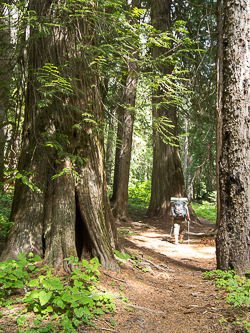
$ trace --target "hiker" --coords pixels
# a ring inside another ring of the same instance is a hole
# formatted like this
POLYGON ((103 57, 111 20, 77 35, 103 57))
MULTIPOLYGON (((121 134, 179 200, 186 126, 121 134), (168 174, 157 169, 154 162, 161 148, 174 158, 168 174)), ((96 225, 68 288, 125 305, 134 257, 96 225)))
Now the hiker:
POLYGON ((180 235, 180 243, 183 243, 183 240, 185 232, 186 220, 190 221, 190 217, 188 208, 185 201, 180 199, 176 199, 174 202, 174 206, 172 208, 172 222, 174 226, 174 228, 175 244, 178 245, 178 240, 180 235))

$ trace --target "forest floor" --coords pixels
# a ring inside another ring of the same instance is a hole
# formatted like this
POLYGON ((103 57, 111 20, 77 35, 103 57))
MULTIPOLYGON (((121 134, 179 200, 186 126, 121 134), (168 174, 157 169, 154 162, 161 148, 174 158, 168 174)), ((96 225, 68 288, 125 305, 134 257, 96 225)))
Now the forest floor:
MULTIPOLYGON (((120 268, 120 273, 101 269, 99 288, 119 297, 115 300, 116 306, 116 312, 112 314, 105 314, 95 322, 100 330, 85 326, 79 326, 76 332, 83 333, 109 332, 120 333, 212 333, 231 332, 238 333, 247 331, 243 326, 232 324, 237 318, 245 318, 249 312, 242 309, 234 309, 225 302, 226 293, 216 288, 214 280, 204 280, 204 272, 216 269, 215 242, 213 237, 207 237, 214 228, 214 224, 202 219, 200 223, 191 221, 189 236, 185 235, 183 244, 174 245, 174 237, 170 237, 171 219, 152 219, 145 217, 135 216, 127 221, 122 221, 117 224, 122 245, 126 252, 132 256, 140 268, 135 267, 134 262, 126 261, 120 268)), ((15 323, 10 323, 4 314, 0 321, 0 326, 5 327, 2 332, 17 332, 15 323)))
MULTIPOLYGON (((121 221, 118 226, 122 244, 126 251, 138 259, 140 267, 149 267, 150 272, 145 272, 132 266, 122 265, 120 273, 108 272, 103 272, 100 281, 100 286, 105 287, 109 292, 118 294, 121 290, 128 299, 129 303, 117 303, 117 312, 111 316, 107 316, 105 321, 99 324, 103 333, 108 331, 118 333, 197 333, 246 332, 245 328, 239 325, 231 325, 238 318, 245 318, 249 312, 230 307, 225 301, 226 293, 216 288, 214 280, 204 280, 204 271, 216 270, 215 241, 214 237, 207 237, 216 226, 205 219, 200 219, 201 223, 195 223, 191 222, 189 236, 185 235, 183 244, 174 245, 174 237, 170 237, 171 220, 143 218, 137 216, 128 221, 121 221), (115 326, 111 328, 110 321, 115 321, 115 326)), ((87 328, 78 332, 95 332, 87 328)))

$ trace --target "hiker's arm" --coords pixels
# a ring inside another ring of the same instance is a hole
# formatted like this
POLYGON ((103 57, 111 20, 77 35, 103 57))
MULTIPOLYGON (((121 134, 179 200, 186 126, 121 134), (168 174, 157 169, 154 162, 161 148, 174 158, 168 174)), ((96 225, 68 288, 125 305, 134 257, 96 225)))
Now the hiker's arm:
POLYGON ((172 216, 172 223, 174 223, 174 217, 177 215, 175 215, 173 207, 171 208, 172 216))
POLYGON ((188 207, 186 204, 186 210, 187 214, 186 217, 187 215, 187 220, 190 221, 190 216, 188 207))

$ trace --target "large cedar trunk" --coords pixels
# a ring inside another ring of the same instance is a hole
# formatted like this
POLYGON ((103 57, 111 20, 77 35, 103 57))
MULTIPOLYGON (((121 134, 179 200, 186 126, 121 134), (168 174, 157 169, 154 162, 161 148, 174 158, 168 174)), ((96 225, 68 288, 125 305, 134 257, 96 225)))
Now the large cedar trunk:
MULTIPOLYGON (((84 50, 76 51, 75 41, 86 36, 86 43, 90 41, 94 43, 94 30, 82 19, 76 19, 63 28, 55 28, 45 37, 36 37, 37 30, 31 28, 31 37, 28 54, 29 76, 26 99, 26 105, 22 147, 19 164, 19 171, 33 172, 28 179, 39 188, 40 192, 31 190, 28 186, 17 180, 11 216, 14 225, 8 238, 7 245, 0 259, 16 258, 19 253, 31 251, 44 257, 45 261, 55 267, 62 265, 67 270, 67 264, 63 259, 72 255, 80 258, 86 256, 97 256, 104 268, 116 269, 112 247, 119 249, 118 237, 110 207, 107 192, 104 168, 104 145, 101 125, 103 118, 103 112, 101 107, 98 77, 90 72, 88 64, 84 59, 84 50), (65 94, 61 91, 54 94, 49 105, 40 108, 38 102, 42 101, 44 97, 41 92, 42 87, 36 78, 36 72, 47 63, 60 67, 63 76, 71 79, 71 86, 74 93, 65 94), (88 121, 89 117, 95 118, 95 123, 88 121), (72 29, 75 23, 78 29, 72 29)), ((54 16, 50 0, 43 2, 32 0, 29 5, 29 10, 34 10, 39 18, 54 16)))
POLYGON ((249 124, 250 120, 249 111, 250 90, 249 89, 250 83, 249 79, 250 57, 249 33, 250 25, 249 15, 250 9, 250 0, 246 1, 226 1, 225 5, 224 24, 224 54, 223 75, 224 83, 222 117, 222 147, 220 165, 220 219, 218 227, 216 252, 218 269, 227 270, 230 268, 235 270, 237 274, 242 275, 246 273, 250 268, 250 216, 249 212, 250 202, 250 152, 249 145, 250 137, 249 124))
MULTIPOLYGON (((151 198, 147 213, 148 216, 166 215, 170 213, 170 198, 173 196, 184 196, 185 192, 184 179, 182 170, 179 150, 179 146, 173 146, 163 142, 161 134, 154 128, 153 135, 153 166, 152 177, 151 198)), ((170 31, 170 13, 171 1, 161 0, 152 1, 152 21, 155 28, 161 31, 170 31)), ((170 105, 166 106, 162 105, 160 107, 158 103, 162 103, 164 99, 164 92, 159 88, 157 92, 154 93, 153 102, 153 115, 153 119, 158 119, 161 117, 166 117, 171 121, 174 126, 173 130, 169 130, 175 137, 177 134, 177 123, 176 108, 170 105)), ((166 53, 166 49, 154 46, 152 52, 155 59, 166 53)), ((171 65, 167 66, 161 65, 160 69, 163 74, 170 74, 174 68, 171 65)))

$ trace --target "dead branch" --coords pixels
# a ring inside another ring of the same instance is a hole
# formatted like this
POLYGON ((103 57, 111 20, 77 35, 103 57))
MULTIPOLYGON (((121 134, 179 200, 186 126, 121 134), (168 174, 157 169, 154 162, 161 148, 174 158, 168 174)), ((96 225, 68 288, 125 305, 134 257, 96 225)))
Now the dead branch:
POLYGON ((113 279, 117 280, 121 282, 128 283, 127 281, 119 279, 108 274, 104 272, 103 273, 103 274, 113 279))
POLYGON ((158 314, 166 314, 166 312, 162 312, 153 310, 143 307, 137 306, 138 305, 127 304, 126 306, 132 307, 139 310, 146 312, 148 312, 158 314))
POLYGON ((164 269, 158 265, 154 264, 152 261, 145 259, 144 260, 144 261, 149 263, 153 266, 159 270, 164 271, 166 270, 164 269))

